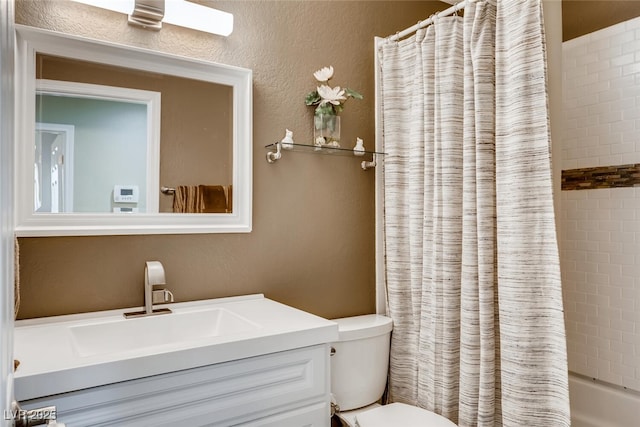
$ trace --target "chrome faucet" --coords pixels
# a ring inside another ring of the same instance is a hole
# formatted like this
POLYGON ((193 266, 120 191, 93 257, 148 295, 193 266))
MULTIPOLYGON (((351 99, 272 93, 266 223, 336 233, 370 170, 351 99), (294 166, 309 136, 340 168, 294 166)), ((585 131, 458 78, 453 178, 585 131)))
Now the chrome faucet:
POLYGON ((158 261, 147 261, 145 267, 144 296, 144 311, 124 313, 125 318, 140 317, 161 314, 167 314, 172 312, 169 308, 153 309, 153 304, 159 304, 173 302, 174 300, 173 294, 167 288, 155 289, 156 286, 166 285, 165 275, 163 265, 158 261))

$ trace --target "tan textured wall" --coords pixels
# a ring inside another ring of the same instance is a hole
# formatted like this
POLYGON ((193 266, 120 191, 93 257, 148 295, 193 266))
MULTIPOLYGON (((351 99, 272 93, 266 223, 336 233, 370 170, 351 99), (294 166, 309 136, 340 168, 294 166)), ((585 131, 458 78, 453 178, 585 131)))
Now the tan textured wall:
POLYGON ((167 25, 157 34, 128 26, 124 16, 63 0, 16 0, 17 23, 245 67, 254 70, 254 209, 253 232, 249 234, 20 238, 20 250, 22 301, 19 318, 26 318, 142 305, 143 267, 146 260, 162 260, 166 270, 168 286, 179 301, 258 293, 329 318, 374 312, 374 171, 362 172, 356 158, 289 153, 273 166, 266 163, 264 146, 282 138, 285 128, 293 129, 296 141, 311 142, 312 109, 304 105, 304 96, 316 86, 312 73, 322 66, 333 65, 336 71, 333 83, 359 90, 366 98, 362 101, 349 100, 344 111, 342 137, 347 145, 362 136, 368 149, 374 146, 374 92, 373 37, 390 35, 449 5, 427 1, 209 1, 219 9, 234 13, 235 27, 230 38, 218 37, 167 25))
POLYGON ((633 18, 640 15, 640 1, 636 0, 562 0, 563 20, 563 40, 566 41, 633 18))

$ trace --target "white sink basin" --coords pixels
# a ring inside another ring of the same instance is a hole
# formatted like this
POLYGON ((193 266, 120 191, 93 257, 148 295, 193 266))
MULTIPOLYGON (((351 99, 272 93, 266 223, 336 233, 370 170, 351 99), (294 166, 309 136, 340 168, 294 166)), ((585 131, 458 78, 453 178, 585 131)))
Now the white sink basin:
POLYGON ((176 312, 159 315, 129 319, 122 318, 105 322, 74 326, 70 326, 73 346, 78 355, 82 357, 111 353, 131 351, 148 347, 154 347, 244 332, 260 328, 260 326, 224 308, 215 308, 205 310, 186 312, 176 312))
POLYGON ((14 358, 21 362, 14 375, 16 400, 21 401, 156 375, 332 342, 339 338, 336 323, 270 300, 260 294, 162 305, 171 309, 172 313, 138 318, 124 318, 123 314, 133 309, 124 309, 17 321, 14 330, 14 358))

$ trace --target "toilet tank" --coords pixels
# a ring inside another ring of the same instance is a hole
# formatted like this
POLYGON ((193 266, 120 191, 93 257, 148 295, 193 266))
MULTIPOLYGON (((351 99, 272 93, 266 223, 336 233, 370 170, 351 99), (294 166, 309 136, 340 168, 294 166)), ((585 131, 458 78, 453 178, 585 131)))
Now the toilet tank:
POLYGON ((338 323, 339 335, 339 341, 331 344, 335 351, 331 359, 331 391, 341 411, 345 411, 366 406, 376 402, 381 398, 385 388, 388 368, 390 339, 392 328, 392 320, 385 316, 372 314, 345 318, 333 319, 338 323))

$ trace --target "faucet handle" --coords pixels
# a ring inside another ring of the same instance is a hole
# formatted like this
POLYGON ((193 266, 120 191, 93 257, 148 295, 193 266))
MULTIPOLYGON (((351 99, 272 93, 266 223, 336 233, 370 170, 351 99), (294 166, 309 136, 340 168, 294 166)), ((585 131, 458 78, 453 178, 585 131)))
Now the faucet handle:
POLYGON ((147 261, 145 265, 145 278, 149 284, 154 285, 162 285, 166 283, 164 269, 162 263, 158 261, 147 261))
POLYGON ((158 290, 153 290, 152 293, 152 304, 161 304, 165 303, 174 302, 174 297, 172 293, 172 292, 167 289, 160 289, 158 290))

